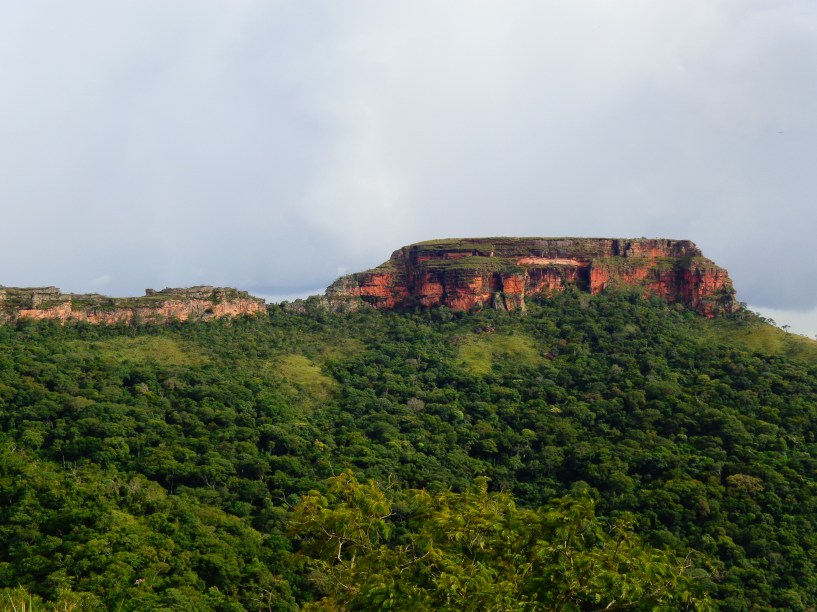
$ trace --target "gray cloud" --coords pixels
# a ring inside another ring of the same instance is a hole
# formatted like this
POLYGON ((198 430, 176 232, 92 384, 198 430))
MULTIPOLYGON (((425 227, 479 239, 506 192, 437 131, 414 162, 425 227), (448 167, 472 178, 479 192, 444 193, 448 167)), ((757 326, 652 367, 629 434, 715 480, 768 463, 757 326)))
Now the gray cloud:
POLYGON ((492 3, 275 2, 240 0, 233 2, 26 2, 0 8, 0 193, 5 231, 0 246, 0 285, 56 284, 67 290, 134 294, 151 285, 227 284, 274 296, 325 287, 338 273, 376 265, 402 244, 443 236, 488 235, 664 236, 690 238, 733 275, 742 300, 769 307, 809 309, 817 305, 811 239, 817 216, 811 201, 817 179, 809 164, 817 152, 817 7, 809 0, 643 0, 492 3))

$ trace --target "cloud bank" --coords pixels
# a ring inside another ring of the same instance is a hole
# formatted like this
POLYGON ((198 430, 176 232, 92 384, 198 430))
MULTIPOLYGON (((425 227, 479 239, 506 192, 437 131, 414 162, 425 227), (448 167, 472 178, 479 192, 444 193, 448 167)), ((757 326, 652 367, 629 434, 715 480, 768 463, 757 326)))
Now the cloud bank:
POLYGON ((817 260, 812 253, 817 175, 810 166, 817 149, 817 9, 812 0, 599 0, 540 2, 272 2, 257 0, 177 2, 30 1, 0 7, 0 193, 5 231, 0 246, 0 285, 56 284, 66 290, 135 295, 147 287, 225 284, 267 295, 295 294, 326 286, 339 274, 376 265, 402 244, 439 237, 500 235, 653 236, 693 239, 713 260, 729 269, 743 301, 767 308, 808 310, 817 307, 817 260))

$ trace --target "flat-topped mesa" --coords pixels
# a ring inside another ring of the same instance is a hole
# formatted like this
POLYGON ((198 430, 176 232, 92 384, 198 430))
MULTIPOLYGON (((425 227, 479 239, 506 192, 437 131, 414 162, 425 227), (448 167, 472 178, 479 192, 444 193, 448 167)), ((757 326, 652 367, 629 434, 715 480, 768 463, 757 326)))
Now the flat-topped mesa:
POLYGON ((147 289, 144 297, 124 298, 113 298, 98 294, 63 294, 56 287, 38 288, 22 288, 0 287, 0 322, 11 322, 23 319, 74 321, 82 321, 95 324, 138 323, 158 324, 173 320, 207 320, 266 312, 265 300, 235 289, 206 286, 187 288, 169 288, 158 291, 147 289))
POLYGON ((656 295, 675 303, 681 303, 705 316, 732 311, 738 306, 727 271, 705 258, 695 244, 687 240, 650 239, 548 238, 476 238, 434 240, 404 247, 394 252, 389 260, 375 269, 342 277, 326 290, 326 297, 333 308, 344 308, 363 303, 386 309, 406 307, 443 305, 456 310, 491 307, 509 310, 524 309, 526 296, 554 294, 571 285, 594 294, 608 289, 632 287, 642 289, 645 296, 656 295))

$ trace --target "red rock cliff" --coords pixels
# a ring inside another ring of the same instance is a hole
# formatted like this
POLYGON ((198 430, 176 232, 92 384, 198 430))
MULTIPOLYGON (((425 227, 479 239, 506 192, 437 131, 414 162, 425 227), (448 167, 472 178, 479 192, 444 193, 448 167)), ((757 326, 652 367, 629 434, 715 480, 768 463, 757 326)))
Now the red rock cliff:
POLYGON ((83 321, 95 324, 136 323, 161 323, 173 320, 206 320, 267 312, 264 300, 234 289, 201 286, 181 289, 147 290, 145 297, 133 298, 112 298, 96 294, 63 294, 56 287, 36 288, 22 288, 0 287, 0 322, 16 321, 22 319, 74 321, 83 321))
POLYGON ((734 293, 727 271, 705 258, 693 242, 682 240, 650 239, 518 238, 481 238, 477 239, 449 239, 419 243, 396 250, 387 262, 372 270, 342 277, 326 290, 329 303, 338 308, 363 303, 380 308, 444 305, 458 311, 489 306, 510 310, 525 309, 525 296, 550 294, 572 286, 593 293, 615 288, 638 287, 646 295, 657 295, 671 302, 681 303, 706 316, 736 308, 734 293))

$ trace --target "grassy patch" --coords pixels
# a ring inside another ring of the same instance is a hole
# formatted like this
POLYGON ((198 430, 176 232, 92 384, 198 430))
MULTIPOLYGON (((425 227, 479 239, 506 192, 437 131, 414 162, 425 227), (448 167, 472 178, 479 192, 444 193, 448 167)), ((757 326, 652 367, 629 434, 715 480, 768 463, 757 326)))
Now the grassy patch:
POLYGON ((449 238, 447 239, 440 239, 416 243, 409 246, 416 247, 422 247, 422 251, 444 251, 448 252, 461 251, 468 251, 489 252, 493 250, 492 239, 469 239, 449 238))
POLYGON ((500 258, 496 258, 477 256, 466 256, 466 257, 447 259, 442 258, 429 260, 424 262, 423 266, 430 269, 454 270, 459 269, 475 269, 495 271, 499 271, 507 263, 500 258))
POLYGON ((320 367, 303 355, 297 354, 283 355, 275 361, 274 367, 278 374, 297 391, 304 393, 311 399, 317 401, 326 401, 332 394, 338 385, 336 381, 322 373, 320 367))
POLYGON ((115 362, 150 363, 162 366, 181 365, 197 365, 205 363, 209 360, 193 347, 170 338, 144 336, 140 337, 120 337, 89 343, 81 341, 70 342, 71 348, 77 352, 90 352, 98 354, 102 360, 115 362))
POLYGON ((459 346, 458 355, 458 363, 462 364, 464 368, 473 374, 482 375, 490 373, 495 365, 501 364, 505 367, 535 365, 541 363, 543 359, 534 339, 522 334, 507 335, 501 334, 475 334, 463 340, 459 346))
POLYGON ((298 336, 296 343, 291 343, 282 349, 287 353, 297 351, 298 355, 303 355, 317 364, 321 365, 328 361, 339 360, 361 353, 366 349, 364 343, 357 339, 335 333, 331 334, 327 333, 304 332, 298 336))
POLYGON ((751 318, 747 320, 718 319, 705 320, 704 331, 704 340, 713 341, 723 344, 733 345, 750 351, 773 356, 781 356, 808 361, 817 361, 817 342, 804 336, 788 333, 757 318, 751 318))
POLYGON ((322 359, 327 360, 338 360, 359 354, 365 350, 365 346, 361 341, 351 338, 327 338, 323 344, 318 347, 322 359))

